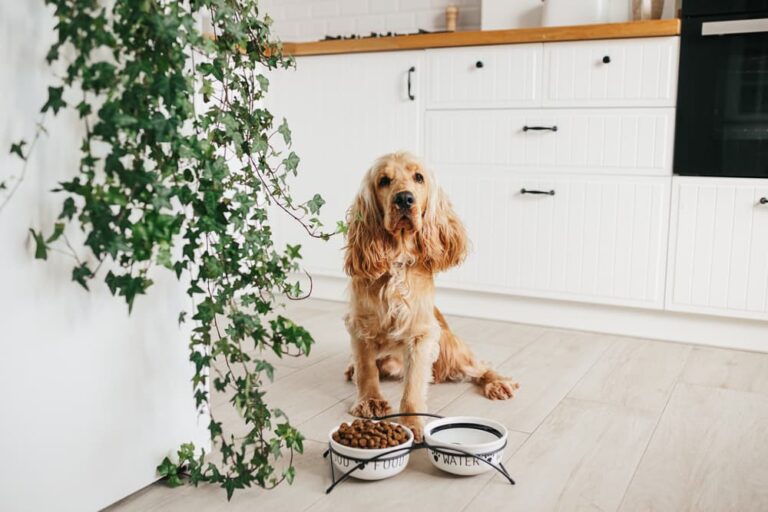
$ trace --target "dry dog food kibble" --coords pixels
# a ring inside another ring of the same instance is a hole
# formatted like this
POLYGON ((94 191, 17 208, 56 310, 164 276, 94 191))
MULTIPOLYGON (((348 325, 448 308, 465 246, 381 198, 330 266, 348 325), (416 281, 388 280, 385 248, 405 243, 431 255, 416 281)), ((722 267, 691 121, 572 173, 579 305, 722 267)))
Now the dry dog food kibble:
POLYGON ((409 436, 406 431, 402 426, 392 423, 384 421, 376 422, 369 420, 356 419, 350 424, 342 423, 337 431, 333 433, 333 440, 343 445, 356 448, 373 449, 377 449, 395 447, 407 441, 409 436))

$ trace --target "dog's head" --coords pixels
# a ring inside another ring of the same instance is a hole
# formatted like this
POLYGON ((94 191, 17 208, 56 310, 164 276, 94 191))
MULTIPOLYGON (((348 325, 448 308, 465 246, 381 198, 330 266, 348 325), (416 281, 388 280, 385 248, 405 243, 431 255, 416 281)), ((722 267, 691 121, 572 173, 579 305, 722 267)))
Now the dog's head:
POLYGON ((432 173, 412 155, 401 152, 386 155, 378 159, 365 175, 358 195, 348 213, 347 220, 349 227, 345 269, 350 276, 376 279, 389 270, 390 259, 398 248, 410 247, 416 260, 430 271, 437 272, 456 265, 462 261, 466 253, 467 243, 464 229, 432 173))
POLYGON ((432 176, 412 157, 404 153, 397 153, 382 157, 374 165, 366 178, 367 186, 373 189, 376 205, 383 217, 383 228, 393 236, 401 236, 408 233, 418 231, 422 228, 430 190, 433 186, 432 176))

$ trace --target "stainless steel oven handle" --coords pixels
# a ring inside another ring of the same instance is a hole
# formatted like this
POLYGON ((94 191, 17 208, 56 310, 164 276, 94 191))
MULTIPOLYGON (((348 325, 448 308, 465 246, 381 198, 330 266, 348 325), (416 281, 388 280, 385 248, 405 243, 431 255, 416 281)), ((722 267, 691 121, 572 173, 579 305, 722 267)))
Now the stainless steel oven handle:
POLYGON ((707 22, 702 23, 702 36, 714 36, 719 35, 742 34, 768 32, 768 18, 761 18, 759 19, 751 19, 727 21, 707 22))

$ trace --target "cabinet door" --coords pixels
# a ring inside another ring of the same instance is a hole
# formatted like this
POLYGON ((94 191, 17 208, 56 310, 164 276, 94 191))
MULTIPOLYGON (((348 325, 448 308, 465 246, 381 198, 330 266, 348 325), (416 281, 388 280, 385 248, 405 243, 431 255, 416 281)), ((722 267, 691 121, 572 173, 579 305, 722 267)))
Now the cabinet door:
POLYGON ((672 310, 768 320, 768 184, 765 180, 675 177, 674 181, 671 244, 667 308, 672 310))
POLYGON ((544 106, 572 107, 593 106, 613 106, 618 107, 641 106, 674 106, 676 103, 679 37, 657 38, 550 43, 544 45, 544 106))
MULTIPOLYGON (((424 72, 422 62, 423 52, 393 52, 388 53, 306 57, 297 59, 296 69, 272 73, 267 105, 277 119, 287 118, 294 139, 293 150, 300 156, 299 176, 292 184, 294 199, 306 200, 319 192, 326 202, 322 210, 321 221, 332 230, 351 204, 364 174, 376 158, 385 153, 406 149, 418 153, 420 148, 420 118, 422 94, 419 81, 424 72), (408 93, 409 70, 415 68, 410 77, 412 100, 408 93)), ((343 237, 337 236, 327 242, 311 238, 289 218, 277 211, 275 217, 281 221, 276 227, 278 241, 302 245, 303 264, 309 272, 327 275, 342 275, 343 237)))
POLYGON ((488 169, 492 168, 528 173, 534 170, 542 172, 592 174, 671 175, 672 152, 674 128, 674 108, 615 109, 599 109, 479 110, 455 111, 427 111, 425 148, 428 161, 438 166, 457 166, 488 169))
POLYGON ((427 101, 426 105, 427 109, 450 108, 479 108, 532 107, 539 106, 541 102, 541 74, 542 44, 521 44, 495 47, 474 47, 427 50, 427 101))
POLYGON ((474 249, 465 265, 445 275, 440 282, 447 286, 528 296, 661 309, 663 304, 670 178, 579 177, 561 176, 540 177, 487 175, 479 177, 468 172, 444 175, 441 179, 460 216, 465 221, 474 249), (521 193, 523 189, 554 194, 521 193))

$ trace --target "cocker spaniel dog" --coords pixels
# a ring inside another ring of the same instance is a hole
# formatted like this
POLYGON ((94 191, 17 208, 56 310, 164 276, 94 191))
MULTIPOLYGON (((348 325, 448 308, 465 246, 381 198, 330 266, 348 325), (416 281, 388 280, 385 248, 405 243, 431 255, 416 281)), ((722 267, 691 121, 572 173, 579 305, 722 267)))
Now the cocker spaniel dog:
MULTIPOLYGON (((432 174, 409 153, 399 152, 380 157, 364 177, 359 193, 348 213, 347 245, 345 251, 345 271, 351 278, 351 305, 345 320, 351 338, 352 361, 346 373, 348 379, 355 379, 358 395, 350 414, 362 417, 375 417, 387 414, 392 410, 380 391, 380 377, 404 378, 404 392, 400 406, 400 413, 427 412, 427 390, 429 382, 459 381, 470 379, 480 386, 488 399, 509 399, 520 385, 501 376, 475 358, 466 344, 452 333, 440 311, 434 305, 434 275, 461 263, 467 254, 468 242, 464 228, 432 174)), ((404 417, 401 422, 411 427, 420 439, 423 423, 419 417, 404 417)))

